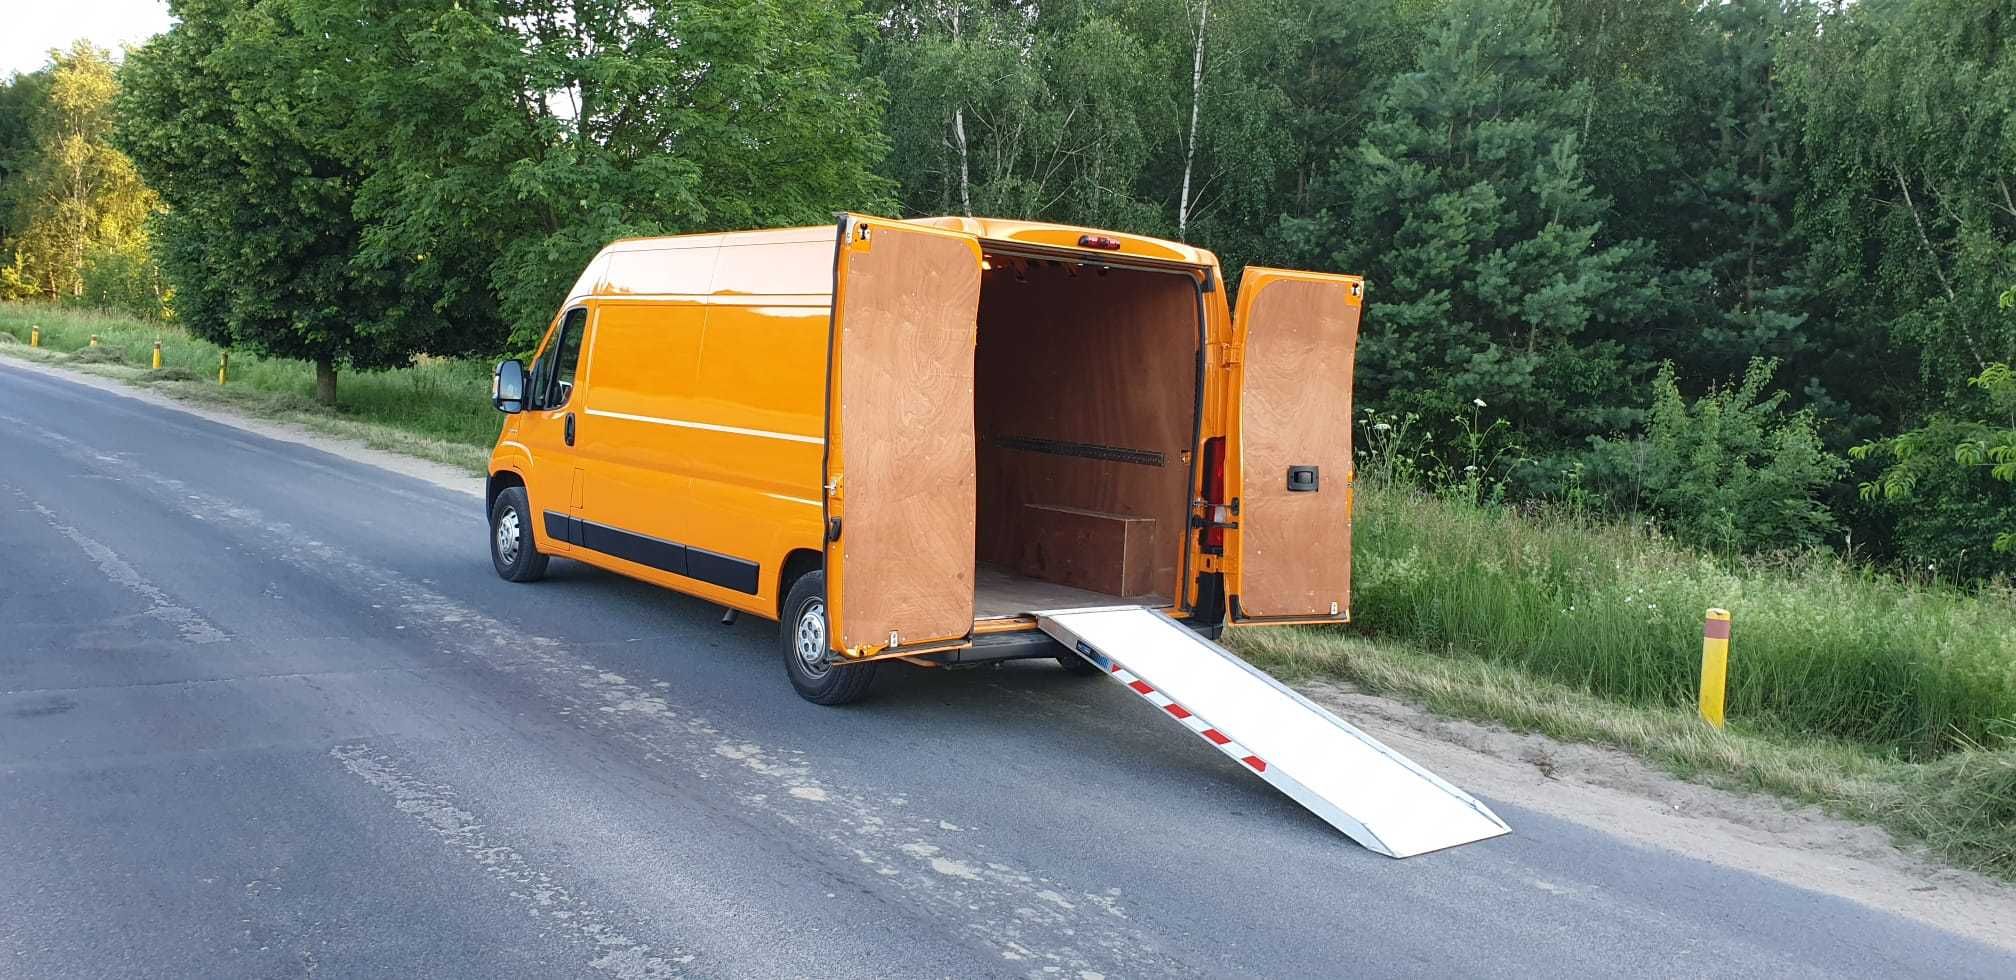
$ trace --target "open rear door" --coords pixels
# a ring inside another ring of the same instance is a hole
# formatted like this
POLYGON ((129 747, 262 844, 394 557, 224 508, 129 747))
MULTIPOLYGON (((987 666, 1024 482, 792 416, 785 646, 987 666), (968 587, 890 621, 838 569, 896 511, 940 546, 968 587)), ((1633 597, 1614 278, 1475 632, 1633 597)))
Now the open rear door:
POLYGON ((976 236, 849 213, 839 221, 830 345, 825 465, 827 632, 835 652, 851 660, 895 649, 922 652, 964 644, 973 623, 976 502, 974 403, 974 358, 982 253, 976 236))
POLYGON ((1353 369, 1364 288, 1361 278, 1247 266, 1241 278, 1235 315, 1228 481, 1238 497, 1237 527, 1227 531, 1227 552, 1237 556, 1226 574, 1233 622, 1339 622, 1348 620, 1351 556, 1353 369))

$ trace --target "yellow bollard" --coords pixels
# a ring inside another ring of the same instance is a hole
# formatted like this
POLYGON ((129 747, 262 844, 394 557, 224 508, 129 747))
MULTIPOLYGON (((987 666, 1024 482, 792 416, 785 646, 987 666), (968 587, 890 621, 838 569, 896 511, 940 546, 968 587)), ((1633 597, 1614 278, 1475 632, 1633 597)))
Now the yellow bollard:
POLYGON ((89 346, 96 347, 100 345, 100 341, 98 335, 92 334, 89 341, 89 346))
POLYGON ((152 370, 161 370, 163 363, 161 341, 157 339, 154 343, 152 357, 152 370))
POLYGON ((30 347, 41 347, 41 333, 39 325, 31 326, 30 347))
POLYGON ((221 385, 226 384, 228 380, 228 350, 220 350, 220 365, 218 373, 218 383, 221 385))
POLYGON ((1723 728, 1729 641, 1731 634, 1731 615, 1726 609, 1710 608, 1706 612, 1703 635, 1703 648, 1699 692, 1699 712, 1701 717, 1718 730, 1723 728))

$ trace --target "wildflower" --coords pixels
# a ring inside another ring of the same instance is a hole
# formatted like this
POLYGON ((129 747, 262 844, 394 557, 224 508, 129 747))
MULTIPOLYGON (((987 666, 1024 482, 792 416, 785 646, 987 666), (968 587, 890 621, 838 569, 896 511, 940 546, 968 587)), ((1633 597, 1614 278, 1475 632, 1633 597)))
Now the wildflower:
POLYGON ((1381 421, 1373 426, 1373 430, 1377 432, 1383 432, 1390 431, 1391 425, 1381 421))
POLYGON ((1488 407, 1483 399, 1479 398, 1473 399, 1473 404, 1480 408, 1488 407))

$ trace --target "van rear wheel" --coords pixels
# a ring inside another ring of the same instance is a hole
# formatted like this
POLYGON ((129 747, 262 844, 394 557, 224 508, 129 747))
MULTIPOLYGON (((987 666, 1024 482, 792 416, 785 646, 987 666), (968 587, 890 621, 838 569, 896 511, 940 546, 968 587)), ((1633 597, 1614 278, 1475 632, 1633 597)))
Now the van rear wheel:
POLYGON ((490 513, 491 547, 494 567, 500 577, 513 582, 532 582, 544 577, 549 565, 549 556, 536 551, 530 520, 530 510, 527 496, 523 487, 511 486, 499 493, 490 513))
POLYGON ((837 666, 830 663, 823 572, 812 572, 800 577, 789 592, 780 617, 780 638, 787 673, 795 690, 808 701, 824 705, 839 705, 856 701, 866 694, 880 665, 874 662, 849 666, 837 666))
POLYGON ((1100 668, 1075 652, 1067 652, 1059 655, 1055 658, 1058 663, 1066 672, 1078 676, 1097 676, 1104 672, 1100 668))

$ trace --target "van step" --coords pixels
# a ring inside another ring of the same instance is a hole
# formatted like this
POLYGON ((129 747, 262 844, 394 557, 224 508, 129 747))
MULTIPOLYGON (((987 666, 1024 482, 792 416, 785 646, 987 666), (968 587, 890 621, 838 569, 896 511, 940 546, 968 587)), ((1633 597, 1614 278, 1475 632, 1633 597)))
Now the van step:
POLYGON ((1234 760, 1369 849, 1393 857, 1406 857, 1506 834, 1511 829, 1484 804, 1158 610, 1133 606, 1035 612, 1040 628, 1234 760))

